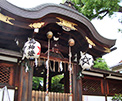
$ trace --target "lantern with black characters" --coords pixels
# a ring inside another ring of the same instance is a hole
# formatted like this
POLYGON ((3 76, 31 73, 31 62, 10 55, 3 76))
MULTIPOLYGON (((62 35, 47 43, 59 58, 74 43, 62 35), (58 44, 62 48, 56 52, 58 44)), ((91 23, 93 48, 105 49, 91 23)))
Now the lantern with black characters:
POLYGON ((31 59, 35 59, 35 64, 37 67, 37 58, 39 58, 41 50, 41 46, 39 42, 38 42, 33 39, 28 39, 28 40, 25 44, 23 49, 24 53, 23 51, 23 56, 22 61, 24 58, 31 59))

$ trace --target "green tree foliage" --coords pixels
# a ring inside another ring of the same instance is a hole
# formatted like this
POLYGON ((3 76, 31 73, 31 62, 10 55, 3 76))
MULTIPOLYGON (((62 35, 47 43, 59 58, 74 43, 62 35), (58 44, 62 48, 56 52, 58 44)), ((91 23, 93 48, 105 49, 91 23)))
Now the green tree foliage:
POLYGON ((95 18, 97 18, 101 19, 108 14, 110 16, 115 12, 122 12, 122 8, 119 4, 121 0, 69 0, 67 1, 71 1, 75 4, 75 8, 80 12, 91 20, 95 18))
POLYGON ((41 80, 43 83, 43 78, 39 77, 33 77, 33 82, 32 89, 34 90, 38 90, 40 82, 41 80))
POLYGON ((122 94, 114 94, 116 95, 112 97, 112 101, 122 101, 122 94))
POLYGON ((64 90, 64 84, 61 84, 60 81, 64 76, 62 75, 58 75, 54 77, 53 77, 51 81, 51 91, 54 92, 62 92, 63 94, 64 90))
POLYGON ((94 66, 92 67, 101 69, 105 70, 109 70, 109 68, 107 64, 104 59, 100 58, 97 58, 94 62, 94 66))
MULTIPOLYGON (((64 84, 61 84, 60 81, 64 76, 65 75, 58 75, 54 77, 52 77, 51 84, 51 92, 64 92, 64 84)), ((40 80, 43 84, 43 78, 41 77, 33 77, 33 84, 32 89, 35 90, 43 90, 43 86, 39 86, 40 84, 40 80), (40 89, 40 87, 41 87, 41 88, 40 89)))

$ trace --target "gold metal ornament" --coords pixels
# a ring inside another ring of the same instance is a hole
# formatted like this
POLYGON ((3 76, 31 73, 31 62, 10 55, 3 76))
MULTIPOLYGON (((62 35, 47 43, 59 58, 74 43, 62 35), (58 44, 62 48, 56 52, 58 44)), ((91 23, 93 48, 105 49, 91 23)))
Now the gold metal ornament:
POLYGON ((97 46, 92 42, 94 41, 91 41, 87 36, 85 37, 88 43, 93 46, 97 46))
POLYGON ((72 30, 78 30, 74 27, 78 25, 76 24, 71 22, 58 17, 55 17, 60 20, 60 22, 56 22, 57 24, 63 27, 63 26, 66 27, 70 28, 72 30))
POLYGON ((0 13, 0 21, 2 21, 11 25, 15 25, 11 22, 9 21, 11 20, 15 20, 15 19, 8 16, 6 16, 0 13))
POLYGON ((106 47, 103 48, 105 49, 104 52, 109 53, 110 51, 110 49, 106 47))
POLYGON ((35 23, 29 24, 29 27, 33 28, 37 29, 35 28, 40 28, 46 23, 44 22, 37 22, 39 23, 35 23))
POLYGON ((47 38, 50 39, 52 38, 53 34, 50 30, 47 34, 47 38))

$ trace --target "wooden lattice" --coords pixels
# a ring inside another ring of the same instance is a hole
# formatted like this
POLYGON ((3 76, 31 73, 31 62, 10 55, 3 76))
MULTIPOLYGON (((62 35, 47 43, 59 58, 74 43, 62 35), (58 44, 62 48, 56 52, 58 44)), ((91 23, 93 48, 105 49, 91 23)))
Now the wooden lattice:
POLYGON ((90 95, 88 94, 93 95, 98 95, 99 94, 100 96, 101 92, 101 81, 100 80, 90 79, 86 78, 88 79, 85 78, 85 80, 84 78, 82 82, 83 86, 83 94, 87 94, 90 95))
POLYGON ((109 93, 110 95, 117 94, 121 93, 122 95, 122 81, 118 81, 114 80, 115 81, 111 80, 108 80, 109 89, 109 93))
POLYGON ((3 84, 8 84, 10 79, 10 67, 2 66, 0 66, 0 83, 3 84))

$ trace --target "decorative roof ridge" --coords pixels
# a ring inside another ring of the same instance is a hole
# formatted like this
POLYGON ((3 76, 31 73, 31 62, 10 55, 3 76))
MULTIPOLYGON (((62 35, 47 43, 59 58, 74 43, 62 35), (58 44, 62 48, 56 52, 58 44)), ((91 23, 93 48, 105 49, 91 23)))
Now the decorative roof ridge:
POLYGON ((0 7, 2 11, 2 7, 4 10, 8 10, 7 11, 19 16, 24 17, 22 18, 36 19, 40 18, 48 14, 54 13, 55 15, 55 13, 58 14, 64 15, 68 17, 72 18, 78 21, 83 23, 84 25, 88 27, 88 28, 91 32, 94 37, 100 42, 108 46, 109 47, 111 47, 116 44, 115 43, 116 40, 106 38, 100 35, 97 31, 93 25, 90 20, 81 13, 80 13, 76 10, 64 5, 60 4, 56 4, 50 3, 42 4, 34 8, 27 9, 18 7, 14 5, 13 5, 5 0, 0 0, 0 7))
POLYGON ((67 1, 64 3, 59 3, 61 4, 68 7, 77 11, 78 10, 74 7, 74 3, 73 3, 70 1, 65 0, 67 1))
POLYGON ((75 5, 71 2, 67 1, 64 3, 57 4, 53 3, 46 3, 40 4, 34 7, 27 8, 21 7, 11 3, 12 2, 9 2, 5 0, 2 0, 5 2, 11 5, 20 9, 28 11, 33 11, 31 12, 36 11, 38 11, 47 6, 58 6, 58 7, 62 6, 60 7, 64 6, 62 7, 66 6, 64 7, 69 9, 69 7, 71 11, 71 9, 74 10, 78 11, 75 9, 76 8, 72 6, 75 5), (68 6, 68 4, 69 4, 69 5, 68 6))
MULTIPOLYGON (((53 6, 65 9, 73 12, 79 15, 84 17, 86 19, 90 21, 88 18, 81 13, 79 12, 73 7, 65 6, 68 4, 72 4, 72 6, 75 5, 71 2, 67 1, 63 4, 62 3, 58 4, 52 3, 44 3, 31 8, 25 8, 17 6, 5 0, 0 0, 0 9, 2 7, 6 7, 5 9, 9 11, 11 10, 7 7, 10 6, 13 7, 12 9, 16 8, 30 12, 33 12, 42 10, 44 8, 49 7, 53 7, 51 6, 55 7, 53 6), (4 6, 5 5, 6 5, 8 6, 4 6)), ((12 13, 14 14, 13 11, 12 13)), ((16 14, 15 13, 15 15, 16 15, 16 14)))

